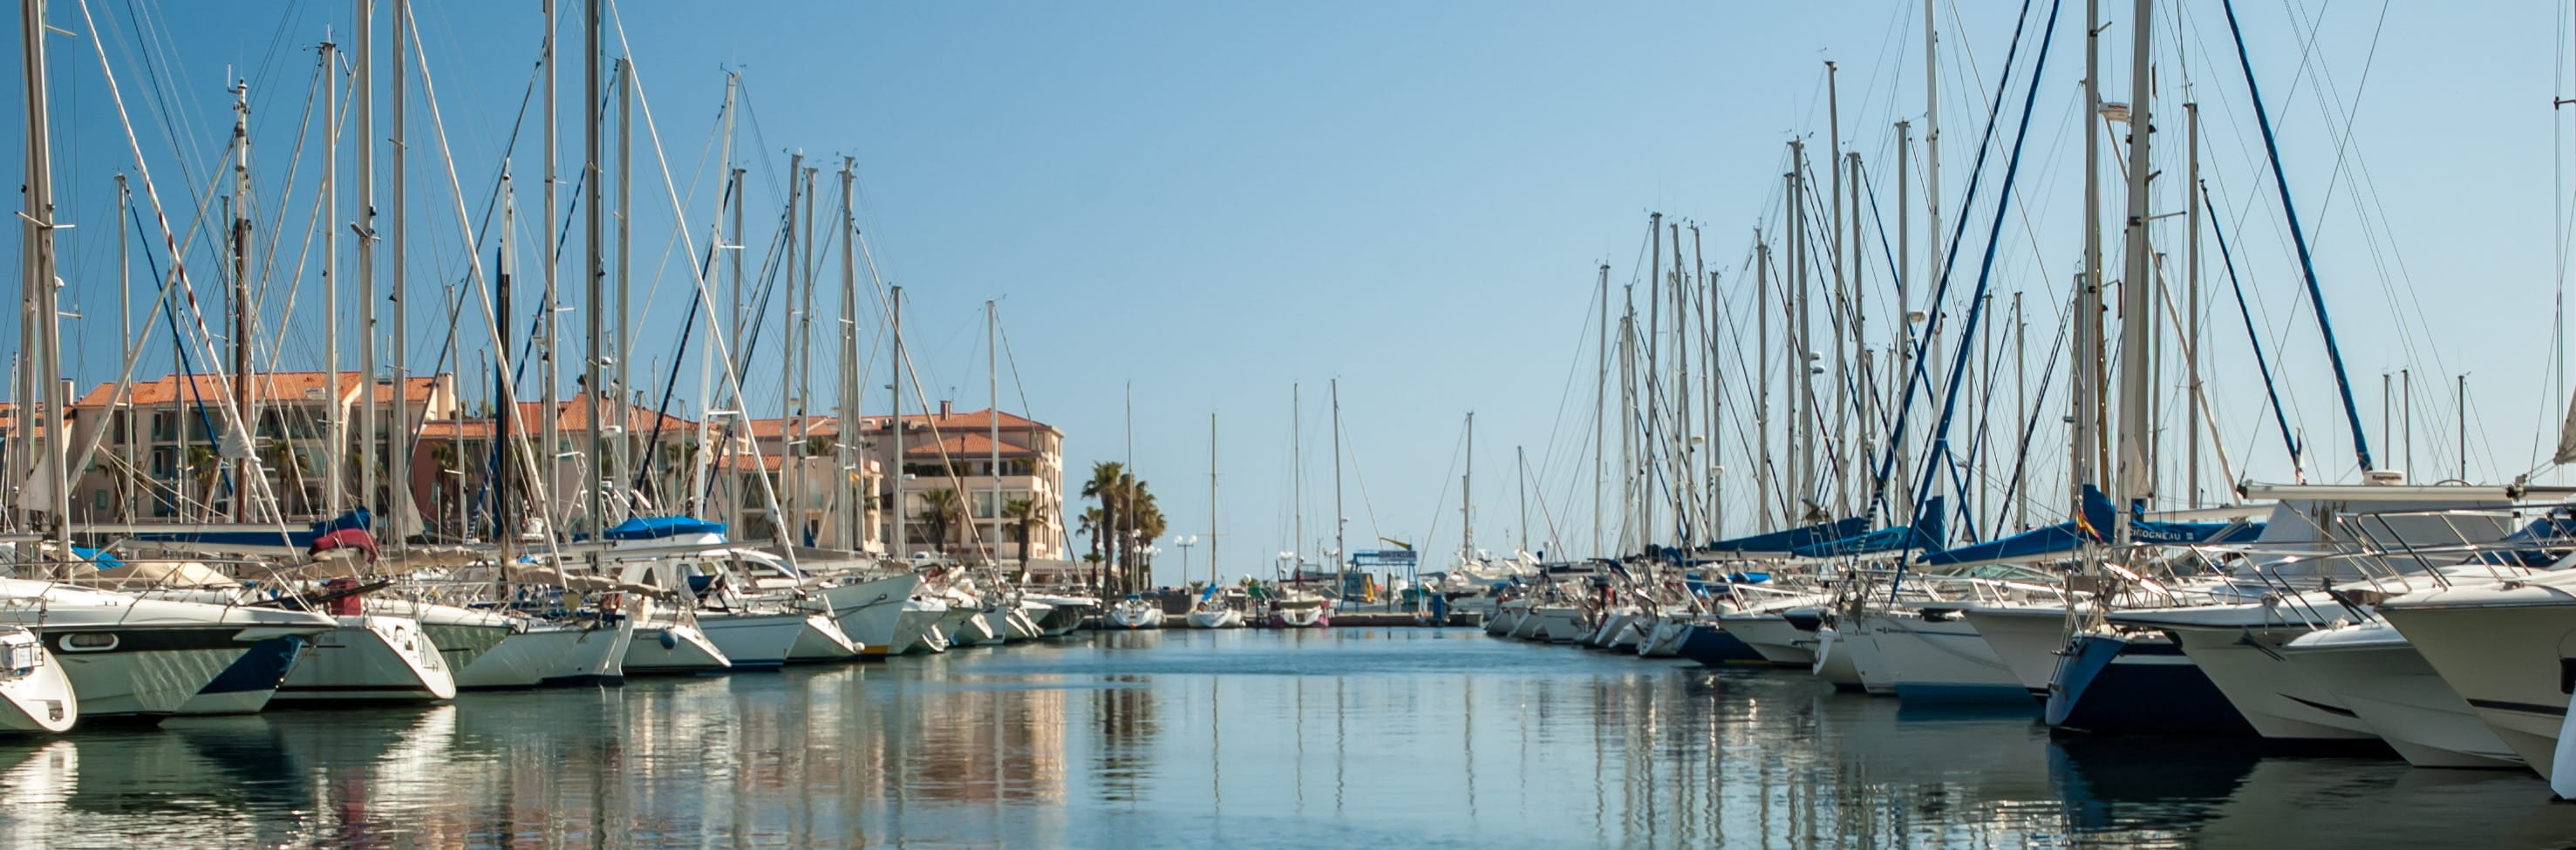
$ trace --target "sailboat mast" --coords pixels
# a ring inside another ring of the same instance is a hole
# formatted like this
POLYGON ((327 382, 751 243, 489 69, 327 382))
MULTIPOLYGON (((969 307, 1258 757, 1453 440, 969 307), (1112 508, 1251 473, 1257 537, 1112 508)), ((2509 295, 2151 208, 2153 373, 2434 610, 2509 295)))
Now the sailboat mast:
MULTIPOLYGON (((359 506, 379 509, 377 465, 380 435, 374 395, 378 366, 376 358, 375 220, 373 56, 372 0, 352 0, 355 44, 352 56, 353 137, 361 140, 355 151, 353 166, 357 176, 354 198, 360 220, 354 223, 357 279, 356 297, 360 305, 357 399, 359 506)), ((336 469, 346 467, 345 442, 336 442, 330 462, 336 469)), ((187 428, 178 429, 183 438, 187 428)), ((340 407, 337 398, 331 406, 340 407)))
MULTIPOLYGON (((2132 32, 2132 60, 2126 215, 2124 239, 2125 257, 2123 289, 2118 474, 2123 513, 2139 511, 2155 495, 2154 462, 2149 410, 2155 335, 2154 291, 2148 230, 2151 134, 2152 0, 2136 0, 2132 32)), ((2129 523, 2115 523, 2116 540, 2124 545, 2128 541, 2129 523)))
POLYGON ((1758 227, 1754 233, 1756 254, 1755 265, 1757 307, 1755 311, 1757 396, 1753 406, 1757 432, 1756 443, 1751 460, 1756 485, 1757 533, 1768 533, 1773 530, 1772 497, 1771 413, 1773 400, 1770 345, 1771 305, 1769 282, 1770 248, 1758 227))
MULTIPOLYGON (((543 152, 541 189, 543 209, 540 216, 539 250, 545 264, 540 272, 543 286, 536 333, 540 364, 538 413, 542 437, 538 454, 542 488, 538 492, 550 500, 559 499, 564 490, 558 455, 561 451, 557 395, 559 383, 558 360, 561 353, 557 320, 560 307, 559 275, 560 263, 557 189, 559 184, 558 39, 557 0, 542 0, 546 33, 542 40, 543 68, 542 120, 543 152)), ((557 505, 549 504, 538 514, 550 523, 558 514, 557 505)), ((593 110, 595 101, 585 96, 585 114, 593 110)), ((515 317, 503 316, 499 321, 515 321, 515 317)), ((586 204, 585 214, 596 208, 586 204)), ((596 0, 583 0, 586 6, 596 0)))
MULTIPOLYGON (((22 229, 26 300, 41 343, 39 357, 24 360, 28 387, 42 389, 21 398, 18 444, 27 446, 36 432, 35 402, 44 398, 45 438, 50 499, 47 505, 60 558, 70 559, 68 495, 64 464, 68 461, 61 383, 57 273, 50 123, 50 93, 43 40, 47 31, 44 0, 22 0, 23 47, 28 125, 25 223, 22 229)), ((18 469, 34 470, 32 452, 22 452, 18 469)))
POLYGON ((1608 552, 1604 544, 1604 517, 1602 509, 1604 482, 1605 413, 1609 361, 1608 264, 1599 265, 1598 297, 1599 301, 1599 328, 1595 403, 1593 407, 1594 456, 1592 466, 1592 494, 1593 550, 1596 555, 1608 552))
MULTIPOLYGON (((491 473, 493 541, 499 548, 502 563, 511 563, 516 537, 518 456, 521 444, 516 419, 517 407, 510 389, 512 322, 500 320, 493 331, 500 356, 495 359, 492 381, 494 426, 492 433, 493 456, 491 473)), ((502 202, 500 235, 496 251, 495 316, 507 317, 512 306, 516 267, 514 245, 515 215, 515 194, 511 176, 505 172, 501 179, 502 202)))
MULTIPOLYGON (((120 173, 115 176, 117 192, 119 308, 123 351, 134 352, 130 273, 130 222, 131 196, 125 175, 120 173)), ((138 457, 135 414, 130 403, 122 416, 118 444, 124 447, 123 465, 128 473, 119 476, 119 519, 130 523, 135 519, 136 507, 134 488, 138 457)), ((326 248, 326 277, 336 262, 336 251, 326 248)), ((330 46, 326 41, 323 51, 327 68, 330 46)), ((336 325, 337 311, 327 311, 336 325)), ((326 238, 325 242, 335 249, 337 243, 326 238)), ((336 213, 331 213, 325 220, 336 220, 336 213)), ((337 479, 334 475, 331 480, 336 492, 337 479)), ((334 407, 326 404, 326 412, 334 407)))
MULTIPOLYGON (((845 156, 843 168, 839 171, 841 204, 840 238, 841 256, 840 389, 838 393, 840 433, 836 465, 841 469, 834 479, 839 482, 865 481, 859 449, 862 436, 860 412, 864 384, 858 376, 856 260, 854 246, 856 229, 853 209, 854 157, 845 156)), ((857 552, 866 538, 866 499, 835 499, 843 505, 848 533, 841 548, 857 552)), ((839 494, 848 494, 853 490, 846 482, 835 485, 839 494)))
POLYGON ((1348 562, 1345 533, 1347 521, 1344 511, 1342 484, 1342 454, 1338 396, 1338 378, 1332 380, 1328 386, 1331 402, 1332 444, 1334 456, 1334 515, 1335 541, 1334 552, 1336 581, 1347 581, 1341 577, 1348 562))
POLYGON ((908 559, 908 532, 903 482, 906 477, 903 460, 902 390, 905 372, 905 348, 901 330, 902 286, 890 286, 889 291, 889 331, 891 336, 892 374, 890 385, 892 406, 889 417, 888 468, 884 474, 888 484, 887 510, 892 512, 892 555, 898 559, 908 559))
MULTIPOLYGON (((250 198, 247 80, 237 80, 233 88, 235 120, 232 142, 233 154, 230 241, 233 264, 231 296, 233 403, 241 418, 246 436, 256 415, 251 406, 250 318, 255 309, 250 302, 249 275, 253 226, 247 206, 250 198)), ((242 446, 246 454, 226 461, 232 473, 228 511, 234 522, 248 521, 249 476, 257 471, 247 454, 248 445, 242 446)), ((50 317, 40 312, 38 321, 51 321, 50 317)))
POLYGON ((786 303, 781 335, 779 456, 780 468, 775 480, 778 504, 771 520, 780 546, 794 546, 797 538, 790 530, 802 524, 796 517, 801 489, 798 472, 801 449, 797 423, 802 413, 797 381, 800 277, 804 269, 798 257, 801 192, 806 184, 798 178, 805 173, 802 151, 793 153, 788 171, 789 190, 783 236, 787 244, 781 263, 785 268, 786 303))
POLYGON ((2096 399, 2098 389, 2093 382, 2098 345, 2094 338, 2099 325, 2101 276, 2099 161, 2101 106, 2098 84, 2098 39, 2100 28, 2097 0, 2087 0, 2086 73, 2084 83, 2085 164, 2084 171, 2084 254, 2073 316, 2076 357, 2072 361, 2072 416, 2069 488, 2070 509, 2081 515, 2083 487, 2098 480, 2094 464, 2099 412, 2096 399))
MULTIPOLYGON (((1001 526, 1004 512, 1001 484, 1002 469, 999 436, 998 372, 998 325, 996 300, 988 299, 986 303, 987 322, 988 400, 988 434, 989 452, 987 473, 990 482, 988 511, 994 519, 997 532, 1001 526)), ((1019 555, 1024 564, 1028 554, 1023 551, 1019 555)))
MULTIPOLYGON (((1218 446, 1218 414, 1212 410, 1210 417, 1209 514, 1208 555, 1209 588, 1215 587, 1219 581, 1218 565, 1218 477, 1217 468, 1218 446)), ((1186 575, 1182 578, 1186 586, 1186 575)))
POLYGON ((1520 535, 1517 548, 1519 553, 1527 553, 1529 549, 1529 525, 1527 505, 1526 457, 1524 448, 1516 445, 1516 489, 1518 497, 1520 535))
POLYGON ((1295 578, 1302 560, 1303 520, 1302 486, 1303 478, 1300 429, 1302 417, 1301 386, 1292 382, 1292 412, 1290 433, 1292 454, 1292 545, 1288 557, 1289 578, 1295 578))
MULTIPOLYGON (((391 219, 389 291, 393 314, 390 343, 391 389, 388 458, 390 497, 387 539, 392 546, 402 547, 412 531, 407 525, 411 512, 411 418, 407 396, 407 312, 405 300, 407 225, 405 212, 407 131, 405 95, 410 27, 409 0, 391 0, 394 20, 390 95, 392 103, 392 136, 390 142, 390 169, 391 219)), ((506 537, 512 530, 504 528, 499 533, 506 537)))
POLYGON ((2187 433, 2186 488, 2189 495, 2189 508, 2198 509, 2203 506, 2200 463, 2204 405, 2199 356, 2203 323, 2200 258, 2202 202, 2200 191, 2199 114, 2196 102, 2185 102, 2183 106, 2186 116, 2187 175, 2185 193, 2188 197, 2186 251, 2187 303, 2186 358, 2188 419, 2187 433))
POLYGON ((1473 498, 1474 412, 1466 413, 1465 426, 1465 461, 1462 479, 1462 549, 1461 560, 1474 560, 1472 505, 1473 498))
MULTIPOLYGON (((325 392, 334 394, 330 402, 323 405, 325 449, 319 471, 323 479, 324 501, 319 512, 326 517, 335 516, 346 506, 340 458, 345 444, 344 412, 337 402, 341 364, 339 335, 342 319, 339 310, 339 243, 331 229, 339 219, 339 93, 334 64, 337 46, 326 38, 317 51, 323 68, 324 110, 329 131, 325 133, 325 161, 320 190, 324 200, 323 233, 324 376, 325 392)), ((124 218, 120 215, 120 300, 129 297, 130 289, 122 284, 124 273, 124 218)), ((128 484, 123 503, 130 522, 133 506, 129 475, 122 477, 128 484)), ((120 214, 125 202, 124 177, 119 175, 120 214)), ((130 410, 124 445, 133 446, 130 410)), ((125 326, 130 334, 132 326, 128 317, 125 326)))
POLYGON ((618 91, 618 154, 617 211, 615 227, 617 266, 615 320, 611 352, 616 373, 608 394, 620 436, 611 453, 612 473, 603 478, 617 489, 617 499, 609 503, 614 515, 599 519, 603 529, 631 514, 628 487, 637 464, 631 411, 633 342, 630 295, 633 289, 632 194, 635 165, 633 134, 634 77, 632 63, 622 57, 615 65, 618 91))
MULTIPOLYGON (((586 352, 584 386, 588 401, 588 450, 591 465, 582 489, 588 493, 587 517, 594 534, 607 528, 606 482, 617 480, 606 475, 605 415, 608 409, 603 357, 606 307, 603 289, 605 274, 605 231, 602 198, 602 105, 604 96, 601 0, 587 0, 584 4, 585 64, 585 124, 584 205, 586 254, 584 267, 586 352)), ((549 422, 558 420, 553 405, 548 405, 549 422)), ((589 557, 595 568, 599 557, 595 549, 589 557)), ((546 451, 553 457, 555 444, 550 442, 546 451)))

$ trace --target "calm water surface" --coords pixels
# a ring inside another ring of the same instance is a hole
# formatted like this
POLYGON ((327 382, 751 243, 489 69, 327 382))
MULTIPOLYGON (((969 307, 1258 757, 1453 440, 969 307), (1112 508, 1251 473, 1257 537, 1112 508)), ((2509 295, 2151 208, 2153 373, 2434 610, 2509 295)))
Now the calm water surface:
POLYGON ((275 712, 253 717, 174 720, 156 729, 99 729, 52 741, 0 742, 0 847, 726 848, 747 847, 1731 847, 2564 847, 2576 842, 2576 806, 2553 805, 2538 779, 2519 773, 2416 770, 2387 758, 2259 757, 2210 743, 2053 742, 2028 712, 1919 713, 1888 700, 1836 695, 1802 674, 1725 670, 1496 640, 1474 630, 1133 633, 770 674, 634 682, 619 690, 473 694, 433 708, 275 712))

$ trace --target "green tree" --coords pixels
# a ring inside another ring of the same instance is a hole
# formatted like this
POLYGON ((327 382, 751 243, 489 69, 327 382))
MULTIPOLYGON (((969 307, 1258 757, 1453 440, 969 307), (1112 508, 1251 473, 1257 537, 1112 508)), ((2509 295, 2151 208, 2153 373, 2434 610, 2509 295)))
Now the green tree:
POLYGON ((919 518, 927 533, 927 538, 938 548, 943 548, 948 544, 954 542, 951 538, 954 531, 964 523, 965 515, 963 502, 959 494, 953 490, 942 488, 923 491, 920 495, 923 503, 919 518))
POLYGON ((1023 498, 1010 500, 1004 505, 1001 516, 1009 521, 1020 562, 1024 569, 1029 559, 1031 539, 1036 528, 1042 527, 1048 522, 1048 509, 1032 500, 1023 498))

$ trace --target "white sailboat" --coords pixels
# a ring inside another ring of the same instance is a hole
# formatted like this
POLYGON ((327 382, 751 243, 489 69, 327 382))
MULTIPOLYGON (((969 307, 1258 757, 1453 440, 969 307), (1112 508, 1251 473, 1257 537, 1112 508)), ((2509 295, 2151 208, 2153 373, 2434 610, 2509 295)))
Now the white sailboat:
POLYGON ((1138 594, 1131 593, 1112 606, 1108 614, 1108 621, 1113 627, 1126 630, 1157 629, 1163 626, 1165 615, 1161 607, 1148 601, 1138 594))

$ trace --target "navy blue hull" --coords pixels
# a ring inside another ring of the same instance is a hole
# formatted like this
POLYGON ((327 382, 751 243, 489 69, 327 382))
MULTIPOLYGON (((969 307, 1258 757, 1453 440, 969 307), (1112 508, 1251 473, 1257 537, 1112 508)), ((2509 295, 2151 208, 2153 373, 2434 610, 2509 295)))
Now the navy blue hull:
POLYGON ((197 693, 204 695, 215 695, 275 690, 284 680, 307 644, 301 636, 286 636, 259 641, 197 693))
POLYGON ((1705 665, 1714 666, 1745 664, 1768 664, 1767 660, 1740 639, 1716 627, 1703 625, 1693 625, 1688 631, 1679 649, 1681 656, 1705 665))
POLYGON ((2255 731, 2217 687, 2169 641, 2134 642, 2105 635, 2078 635, 2071 643, 2052 679, 2046 721, 2054 728, 2107 735, 2163 735, 2204 737, 2254 737, 2255 731))

